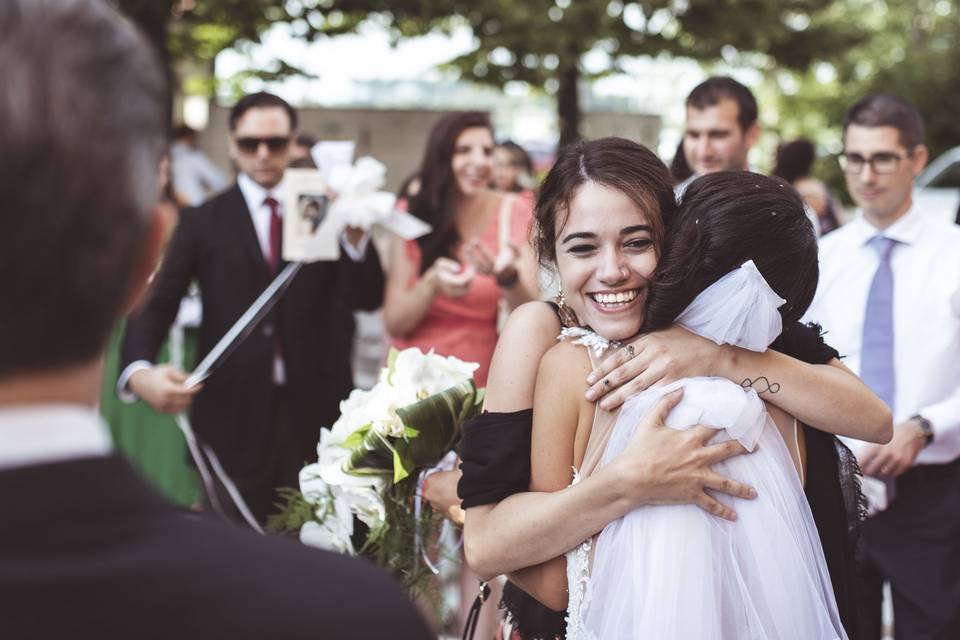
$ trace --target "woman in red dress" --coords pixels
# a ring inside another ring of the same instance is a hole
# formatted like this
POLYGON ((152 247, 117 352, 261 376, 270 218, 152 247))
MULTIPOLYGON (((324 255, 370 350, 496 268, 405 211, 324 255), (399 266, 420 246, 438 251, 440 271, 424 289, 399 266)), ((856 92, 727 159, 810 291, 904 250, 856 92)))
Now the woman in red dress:
MULTIPOLYGON (((388 258, 386 294, 383 314, 385 327, 397 349, 412 347, 480 364, 474 376, 477 386, 484 386, 498 335, 498 318, 521 304, 539 297, 536 263, 529 238, 532 215, 531 199, 490 191, 494 138, 489 118, 483 113, 455 113, 441 119, 432 129, 419 172, 420 188, 408 203, 407 210, 432 226, 432 232, 414 241, 393 239, 388 258)), ((463 523, 456 491, 459 470, 431 474, 423 493, 433 506, 453 520, 463 523)), ((461 578, 462 614, 472 601, 476 591, 477 580, 463 562, 461 578)), ((498 611, 488 606, 477 629, 477 638, 492 638, 498 611)))

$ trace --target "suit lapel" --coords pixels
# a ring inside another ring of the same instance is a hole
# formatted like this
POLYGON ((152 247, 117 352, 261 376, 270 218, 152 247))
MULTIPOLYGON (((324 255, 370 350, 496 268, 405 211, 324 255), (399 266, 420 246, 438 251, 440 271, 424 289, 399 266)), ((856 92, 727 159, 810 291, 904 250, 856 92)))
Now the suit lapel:
POLYGON ((239 239, 248 255, 262 270, 265 274, 269 276, 269 268, 261 249, 250 211, 239 187, 235 184, 227 194, 224 204, 234 221, 231 226, 236 229, 239 239))

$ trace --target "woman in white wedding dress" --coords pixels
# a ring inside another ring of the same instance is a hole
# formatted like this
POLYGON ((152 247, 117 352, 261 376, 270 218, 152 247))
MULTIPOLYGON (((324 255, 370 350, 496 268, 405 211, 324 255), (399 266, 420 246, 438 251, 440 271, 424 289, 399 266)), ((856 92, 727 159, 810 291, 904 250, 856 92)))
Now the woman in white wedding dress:
POLYGON ((621 452, 639 419, 666 394, 684 389, 666 423, 679 430, 700 423, 719 429, 715 440, 735 439, 755 453, 727 460, 717 471, 758 488, 757 500, 737 502, 738 522, 720 522, 692 506, 642 508, 626 514, 562 559, 543 566, 535 595, 553 609, 568 604, 568 638, 716 640, 765 639, 845 639, 819 540, 802 488, 803 452, 795 419, 760 399, 777 390, 775 381, 746 381, 743 387, 719 378, 688 379, 648 390, 627 401, 617 414, 608 413, 582 400, 582 379, 614 342, 673 322, 717 342, 763 351, 780 332, 781 321, 798 319, 812 298, 817 278, 816 243, 799 198, 779 181, 741 172, 703 177, 685 197, 657 272, 657 285, 650 286, 662 233, 624 186, 584 182, 561 211, 538 211, 538 221, 556 230, 556 262, 567 306, 575 313, 582 328, 565 331, 566 340, 549 351, 541 363, 535 398, 531 490, 554 491, 576 480, 576 469, 585 476, 621 452))

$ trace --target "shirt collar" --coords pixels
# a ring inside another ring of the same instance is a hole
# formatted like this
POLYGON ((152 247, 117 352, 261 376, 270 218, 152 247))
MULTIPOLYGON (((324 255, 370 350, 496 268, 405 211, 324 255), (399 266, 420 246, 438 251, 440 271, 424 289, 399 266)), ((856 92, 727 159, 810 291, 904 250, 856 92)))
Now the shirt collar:
POLYGON ((283 200, 282 195, 284 188, 285 180, 282 179, 273 189, 268 190, 257 183, 245 173, 240 173, 237 178, 237 183, 243 197, 251 213, 255 212, 262 207, 267 197, 274 197, 281 205, 278 212, 282 218, 282 206, 283 200))
POLYGON ((869 222, 863 214, 862 210, 858 210, 856 218, 850 224, 858 245, 864 245, 876 235, 881 234, 903 244, 912 244, 919 240, 923 225, 923 216, 914 205, 897 221, 885 229, 879 229, 869 222))
POLYGON ((0 407, 0 470, 24 466, 57 462, 79 458, 108 455, 111 451, 112 446, 108 428, 101 417, 93 408, 80 405, 62 404, 46 404, 0 407))

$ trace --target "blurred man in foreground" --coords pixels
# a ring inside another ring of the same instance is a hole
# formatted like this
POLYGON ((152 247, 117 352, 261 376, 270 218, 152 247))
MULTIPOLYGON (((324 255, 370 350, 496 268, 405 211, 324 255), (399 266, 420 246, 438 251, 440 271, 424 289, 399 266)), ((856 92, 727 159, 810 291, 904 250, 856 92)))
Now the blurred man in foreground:
POLYGON ((179 638, 427 638, 425 627, 398 587, 378 569, 362 561, 305 548, 291 541, 265 538, 177 511, 149 488, 112 450, 106 428, 96 413, 106 340, 115 322, 140 297, 160 253, 164 229, 155 206, 158 196, 158 165, 165 141, 165 104, 168 99, 161 71, 143 40, 101 0, 4 0, 0 5, 0 134, 4 144, 0 190, 0 506, 0 638, 100 637, 179 638))

